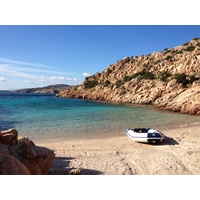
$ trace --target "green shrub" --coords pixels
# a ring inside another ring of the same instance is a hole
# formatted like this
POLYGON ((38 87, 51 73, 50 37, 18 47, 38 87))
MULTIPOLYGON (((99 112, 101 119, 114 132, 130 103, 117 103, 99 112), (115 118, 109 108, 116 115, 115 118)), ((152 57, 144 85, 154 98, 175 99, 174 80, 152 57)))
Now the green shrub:
POLYGON ((104 83, 104 85, 105 87, 109 85, 110 83, 109 79, 108 81, 107 79, 104 83))
POLYGON ((165 59, 165 60, 169 60, 173 58, 172 56, 168 55, 165 59))
POLYGON ((135 79, 135 75, 130 75, 132 76, 125 76, 123 79, 124 82, 128 82, 132 80, 134 77, 135 79))
POLYGON ((155 79, 155 75, 153 73, 146 71, 142 77, 144 79, 148 79, 152 80, 155 79))
POLYGON ((192 51, 196 48, 193 46, 189 46, 184 50, 188 51, 192 51))
POLYGON ((182 83, 184 87, 189 84, 191 84, 195 81, 199 79, 196 77, 194 76, 196 75, 187 76, 186 74, 182 73, 183 74, 178 73, 176 74, 174 74, 174 78, 180 83, 182 83))
POLYGON ((155 79, 155 75, 152 73, 148 71, 144 70, 141 70, 143 71, 138 72, 133 75, 133 78, 138 77, 141 79, 150 79, 151 80, 155 79))
POLYGON ((159 64, 157 63, 161 62, 161 60, 157 60, 153 63, 155 64, 159 64))
POLYGON ((183 46, 186 46, 190 43, 188 42, 186 43, 184 43, 183 46))
MULTIPOLYGON (((141 71, 134 74, 130 76, 125 76, 123 79, 123 81, 121 81, 121 84, 125 82, 131 81, 133 79, 137 77, 139 77, 139 79, 148 79, 152 80, 155 79, 155 75, 152 73, 148 71, 146 71, 145 69, 141 71)), ((120 85, 120 81, 119 83, 117 82, 116 81, 116 86, 117 84, 120 85)))
POLYGON ((143 71, 138 72, 133 75, 133 78, 140 76, 143 76, 145 74, 145 70, 141 70, 143 71))
POLYGON ((167 53, 171 52, 171 50, 169 49, 164 52, 167 53))
POLYGON ((117 88, 121 87, 124 83, 122 80, 118 80, 115 84, 117 88))
POLYGON ((131 76, 125 76, 123 79, 124 82, 127 82, 131 80, 130 77, 131 76))
POLYGON ((87 81, 84 85, 85 88, 88 89, 92 88, 98 85, 98 81, 96 80, 92 80, 90 81, 91 80, 87 81))
POLYGON ((167 80, 171 75, 171 73, 167 71, 164 71, 160 73, 160 80, 164 82, 168 81, 167 80))
POLYGON ((178 83, 182 83, 183 86, 186 86, 189 82, 187 79, 187 75, 184 73, 179 74, 181 73, 176 73, 178 74, 174 74, 174 79, 176 79, 178 83))

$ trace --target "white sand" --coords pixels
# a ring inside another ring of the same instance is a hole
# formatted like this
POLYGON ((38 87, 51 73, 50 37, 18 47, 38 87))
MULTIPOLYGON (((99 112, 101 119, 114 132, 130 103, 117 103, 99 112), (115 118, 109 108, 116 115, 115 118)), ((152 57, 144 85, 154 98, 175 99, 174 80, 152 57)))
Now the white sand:
POLYGON ((64 175, 68 174, 71 169, 80 168, 83 175, 121 175, 125 174, 130 175, 194 175, 200 174, 200 125, 195 125, 197 126, 184 127, 177 129, 162 131, 166 137, 164 141, 156 145, 154 144, 150 144, 136 143, 123 133, 121 136, 98 138, 94 139, 78 140, 63 141, 51 143, 42 143, 42 141, 35 144, 39 146, 44 146, 48 148, 53 149, 56 155, 55 160, 50 170, 50 174, 59 174, 64 175))

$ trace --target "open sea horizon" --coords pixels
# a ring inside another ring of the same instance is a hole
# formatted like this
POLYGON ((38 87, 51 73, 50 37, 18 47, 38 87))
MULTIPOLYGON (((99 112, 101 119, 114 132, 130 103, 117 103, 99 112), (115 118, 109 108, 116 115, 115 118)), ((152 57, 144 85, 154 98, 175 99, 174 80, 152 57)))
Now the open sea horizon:
POLYGON ((108 135, 115 135, 124 134, 125 130, 128 128, 149 127, 162 130, 166 130, 170 128, 176 128, 198 124, 200 124, 200 116, 182 114, 158 109, 148 105, 139 105, 94 101, 81 99, 61 98, 56 97, 55 94, 38 94, 16 93, 0 93, 0 131, 6 130, 14 127, 18 132, 20 136, 27 137, 31 139, 55 139, 73 137, 73 136, 80 137, 86 136, 87 138, 108 135))

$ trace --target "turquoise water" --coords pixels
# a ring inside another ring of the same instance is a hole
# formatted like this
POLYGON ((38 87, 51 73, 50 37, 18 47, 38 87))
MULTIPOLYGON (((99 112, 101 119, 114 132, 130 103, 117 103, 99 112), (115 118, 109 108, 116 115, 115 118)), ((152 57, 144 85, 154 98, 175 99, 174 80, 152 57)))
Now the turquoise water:
POLYGON ((156 109, 151 106, 142 106, 126 104, 109 103, 77 99, 57 98, 53 95, 29 94, 0 94, 0 130, 5 130, 11 128, 16 128, 20 135, 31 138, 62 138, 75 135, 77 136, 85 135, 90 136, 108 134, 116 134, 123 133, 127 128, 142 127, 150 127, 162 129, 165 129, 172 126, 173 128, 200 123, 200 116, 187 115, 171 112, 163 111, 156 109))

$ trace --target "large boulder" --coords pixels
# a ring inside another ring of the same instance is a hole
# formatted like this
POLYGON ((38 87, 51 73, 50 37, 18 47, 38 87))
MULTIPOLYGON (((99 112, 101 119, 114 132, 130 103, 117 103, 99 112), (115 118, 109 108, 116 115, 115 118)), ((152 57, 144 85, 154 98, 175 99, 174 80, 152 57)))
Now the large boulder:
POLYGON ((6 144, 12 146, 17 144, 18 142, 18 133, 16 129, 8 129, 10 130, 0 131, 0 144, 6 144))
POLYGON ((0 153, 0 175, 30 175, 30 172, 29 171, 23 163, 22 163, 16 158, 15 157, 8 154, 4 154, 0 153))
POLYGON ((36 146, 34 143, 27 138, 24 138, 18 141, 20 142, 15 146, 10 147, 10 151, 11 155, 15 157, 22 163, 23 163, 32 175, 47 175, 53 162, 55 157, 54 151, 50 149, 43 147, 36 146))
POLYGON ((9 147, 11 146, 4 144, 0 144, 0 154, 9 154, 10 156, 10 152, 9 147))
POLYGON ((8 129, 10 130, 1 131, 0 134, 0 174, 4 174, 5 175, 10 174, 14 175, 18 174, 22 175, 22 174, 26 175, 28 174, 39 175, 43 175, 48 174, 50 168, 53 163, 55 156, 54 151, 44 147, 41 147, 37 146, 31 141, 27 138, 23 138, 19 140, 18 139, 18 133, 16 129, 8 129))

